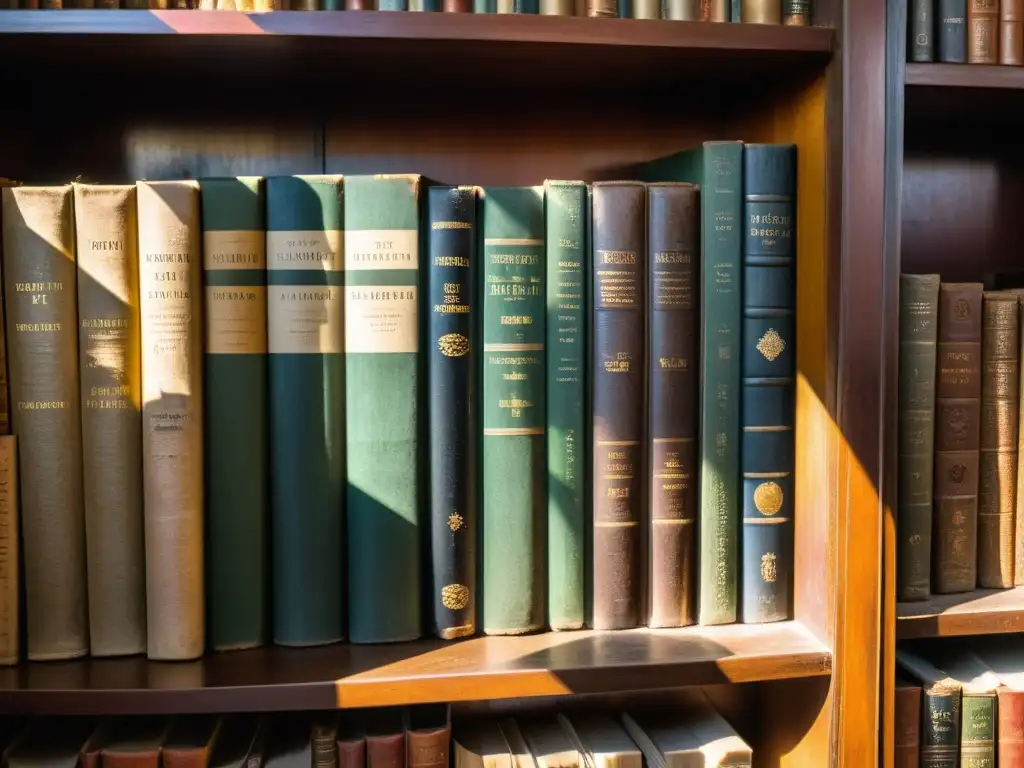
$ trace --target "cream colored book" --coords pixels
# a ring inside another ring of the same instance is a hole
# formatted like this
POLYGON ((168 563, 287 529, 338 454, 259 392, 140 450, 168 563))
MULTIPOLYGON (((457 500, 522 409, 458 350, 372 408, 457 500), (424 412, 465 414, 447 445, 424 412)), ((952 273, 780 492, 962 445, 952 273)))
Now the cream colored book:
POLYGON ((696 738, 700 749, 705 758, 704 767, 709 768, 749 768, 752 764, 752 751, 748 744, 741 738, 724 717, 720 715, 707 698, 698 688, 682 692, 687 701, 684 709, 688 726, 696 738))
POLYGON ((643 759, 641 751, 623 726, 608 714, 585 713, 568 716, 562 714, 558 715, 558 720, 573 741, 580 756, 581 768, 643 768, 643 759))
POLYGON ((536 768, 581 768, 580 755, 575 743, 558 718, 554 716, 545 716, 529 718, 517 719, 516 724, 533 758, 536 768))
POLYGON ((695 734, 686 726, 684 719, 677 713, 658 712, 660 713, 625 713, 621 715, 621 720, 627 732, 641 751, 647 768, 705 768, 706 763, 695 734))
POLYGON ((537 768, 532 752, 525 739, 516 720, 509 718, 502 721, 500 725, 501 731, 508 745, 513 768, 537 768))
POLYGON ((497 722, 493 720, 485 720, 457 724, 453 729, 454 768, 514 768, 509 747, 497 722))

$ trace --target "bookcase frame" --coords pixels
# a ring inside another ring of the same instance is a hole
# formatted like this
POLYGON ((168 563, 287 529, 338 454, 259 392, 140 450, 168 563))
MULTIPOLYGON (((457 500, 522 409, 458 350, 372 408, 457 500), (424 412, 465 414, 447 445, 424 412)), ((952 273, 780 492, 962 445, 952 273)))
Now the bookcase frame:
POLYGON ((795 621, 774 625, 549 634, 523 638, 478 638, 453 645, 431 640, 388 646, 265 649, 208 656, 194 663, 166 664, 138 658, 21 665, 0 671, 0 712, 45 714, 307 709, 441 701, 519 700, 515 706, 549 706, 567 696, 614 706, 673 687, 702 684, 755 747, 756 765, 771 768, 878 765, 882 626, 882 514, 885 338, 892 331, 885 240, 885 1, 817 0, 815 29, 659 21, 383 13, 264 14, 118 11, 0 12, 0 65, 14 77, 0 106, 0 174, 31 183, 63 182, 79 176, 93 182, 231 174, 419 172, 441 183, 534 184, 546 178, 627 178, 632 165, 706 140, 795 141, 799 149, 795 621))

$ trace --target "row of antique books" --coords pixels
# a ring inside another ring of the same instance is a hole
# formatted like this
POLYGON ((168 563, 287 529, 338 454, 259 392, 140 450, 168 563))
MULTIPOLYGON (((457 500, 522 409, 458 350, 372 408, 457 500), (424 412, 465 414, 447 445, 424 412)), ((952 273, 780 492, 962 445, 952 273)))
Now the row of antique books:
MULTIPOLYGON (((794 260, 795 146, 719 142, 638 168, 649 177, 693 182, 549 182, 539 187, 424 187, 420 176, 305 176, 3 189, 3 266, 11 422, 17 443, 29 660, 145 653, 156 659, 180 659, 272 641, 285 645, 392 642, 419 638, 426 623, 441 638, 578 629, 774 621, 790 618, 793 568, 794 260)), ((18 662, 17 601, 0 604, 6 663, 18 662)), ((8 554, 17 552, 17 517, 0 528, 8 554)), ((17 583, 18 557, 7 557, 2 578, 17 583)))
POLYGON ((1024 497, 1017 489, 1024 476, 1023 454, 1018 450, 1020 393, 1021 320, 1024 315, 1024 292, 1017 289, 985 291, 982 283, 941 283, 938 275, 901 275, 900 302, 899 424, 897 589, 899 600, 924 600, 932 593, 946 594, 971 591, 977 588, 1006 588, 1024 584, 1024 511, 1018 508, 1024 497))
POLYGON ((812 0, 0 0, 0 9, 25 8, 64 9, 81 8, 114 9, 185 9, 250 11, 261 12, 277 10, 314 11, 368 10, 391 11, 437 11, 463 13, 539 14, 546 15, 757 23, 808 26, 812 17, 812 0))
POLYGON ((671 706, 655 712, 649 708, 620 712, 569 710, 502 717, 495 714, 456 717, 454 725, 447 705, 254 715, 130 716, 106 719, 54 717, 23 721, 13 717, 0 722, 0 748, 4 765, 13 768, 162 768, 449 768, 581 768, 598 765, 617 765, 623 768, 664 765, 683 765, 704 768, 742 768, 751 766, 752 750, 697 688, 674 696, 671 706))
POLYGON ((994 766, 1014 768, 1024 765, 1024 641, 1019 634, 988 637, 935 641, 896 650, 897 676, 895 695, 895 765, 899 768, 936 768, 940 766, 994 766))
POLYGON ((912 62, 928 62, 1019 65, 1024 64, 1024 0, 908 0, 908 59, 912 62))

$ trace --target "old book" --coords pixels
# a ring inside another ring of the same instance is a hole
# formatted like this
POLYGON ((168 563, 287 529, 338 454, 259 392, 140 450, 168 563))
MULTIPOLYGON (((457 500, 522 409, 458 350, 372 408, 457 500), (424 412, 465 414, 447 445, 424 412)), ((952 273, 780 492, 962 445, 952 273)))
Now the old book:
POLYGON ((343 710, 339 719, 337 731, 337 742, 338 768, 365 768, 366 762, 366 729, 362 718, 356 713, 343 710))
POLYGON ((937 60, 941 62, 960 63, 967 62, 967 38, 966 7, 968 0, 937 0, 937 23, 938 31, 936 43, 937 60))
POLYGON ((448 704, 435 704, 413 708, 410 712, 409 722, 406 733, 407 751, 407 768, 449 768, 449 748, 451 737, 451 724, 448 704))
MULTIPOLYGON (((1018 412, 1017 466, 1016 473, 1013 546, 1014 558, 1014 585, 1024 585, 1024 431, 1019 429, 1020 416, 1018 412)), ((1018 322, 1019 328, 1024 328, 1024 289, 1015 289, 1010 292, 1015 294, 1019 300, 1018 309, 1018 322)), ((1024 358, 1024 333, 1018 333, 1020 343, 1017 356, 1019 366, 1024 358)), ((1018 403, 1024 402, 1024 374, 1020 378, 1018 393, 1018 403)))
POLYGON ((1005 65, 1012 65, 1019 66, 1024 64, 1024 2, 1020 0, 1000 0, 999 54, 999 63, 1005 65))
POLYGON ((501 731, 508 745, 512 768, 540 768, 524 736, 516 719, 510 717, 503 719, 500 723, 501 731))
POLYGON ((919 764, 921 709, 921 687, 898 677, 895 685, 894 704, 894 768, 918 768, 919 764))
POLYGON ((297 176, 269 178, 266 182, 270 446, 273 640, 282 645, 311 645, 335 642, 344 638, 344 555, 345 449, 343 189, 342 176, 297 176))
POLYGON ((627 732, 643 755, 643 761, 647 768, 704 768, 705 764, 697 739, 684 718, 674 711, 638 711, 629 713, 621 713, 620 718, 627 732))
POLYGON ((921 737, 920 768, 959 768, 959 750, 961 730, 961 685, 922 656, 904 649, 897 649, 896 664, 908 677, 922 687, 921 737))
POLYGON ((21 582, 19 566, 20 558, 19 490, 18 484, 17 439, 15 435, 1 435, 0 440, 0 665, 15 665, 20 660, 21 642, 20 600, 21 582))
POLYGON ((200 715, 181 715, 174 718, 168 731, 162 746, 161 761, 163 768, 209 768, 212 754, 222 725, 222 718, 217 715, 198 714, 200 715))
POLYGON ((517 717, 514 722, 531 754, 536 768, 581 768, 580 754, 574 741, 556 715, 540 715, 521 719, 517 717))
POLYGON ((666 19, 677 20, 685 20, 696 21, 700 19, 700 0, 664 0, 662 10, 662 17, 666 19))
POLYGON ((312 768, 338 768, 337 734, 339 719, 338 713, 333 711, 327 711, 314 714, 310 737, 311 758, 312 768))
POLYGON ((487 634, 523 634, 541 629, 544 623, 547 493, 545 378, 545 290, 543 189, 539 187, 488 188, 482 192, 484 280, 482 413, 483 417, 482 465, 483 629, 487 634))
POLYGON ((549 15, 570 16, 574 15, 574 0, 539 0, 539 13, 542 15, 549 15))
POLYGON ((81 750, 95 730, 95 720, 87 717, 42 717, 31 720, 25 728, 8 742, 3 751, 3 765, 10 768, 78 768, 81 750))
POLYGON ((20 516, 23 547, 29 660, 68 659, 88 653, 87 596, 76 297, 76 255, 73 218, 73 187, 69 185, 60 187, 16 187, 3 189, 3 227, 4 283, 13 431, 18 437, 20 488, 29 492, 22 494, 20 516))
POLYGON ((269 502, 267 392, 267 316, 265 199, 263 179, 256 177, 201 179, 204 267, 205 337, 204 378, 206 489, 207 507, 210 644, 215 651, 255 647, 264 643, 269 616, 266 603, 269 502))
POLYGON ((614 18, 619 16, 618 4, 617 0, 586 0, 585 6, 586 16, 594 18, 614 18))
POLYGON ((998 679, 1001 686, 997 689, 997 713, 996 736, 997 752, 995 765, 1005 768, 1021 768, 1024 764, 1024 664, 1021 659, 1024 648, 1018 635, 1002 635, 985 638, 983 643, 971 643, 971 648, 980 658, 981 662, 991 669, 998 679))
POLYGON ((696 453, 698 360, 696 342, 699 319, 699 187, 686 183, 656 183, 648 186, 647 248, 648 252, 648 437, 650 498, 649 563, 650 605, 648 625, 652 627, 679 627, 694 623, 696 615, 696 587, 694 580, 696 561, 697 469, 696 453))
POLYGON ((584 768, 643 768, 643 755, 623 725, 611 715, 607 714, 586 712, 572 715, 558 714, 558 720, 564 730, 570 737, 579 755, 579 765, 584 768))
MULTIPOLYGON (((162 747, 171 726, 171 720, 163 716, 127 716, 117 719, 105 741, 101 751, 103 768, 160 768, 162 747)), ((140 224, 144 221, 140 214, 140 224)))
POLYGON ((661 5, 660 0, 631 0, 630 6, 631 8, 631 18, 638 19, 657 19, 661 18, 661 5))
MULTIPOLYGON (((910 0, 908 27, 909 33, 909 59, 913 62, 930 62, 935 60, 935 37, 934 33, 935 15, 935 0, 910 0)), ((965 53, 966 51, 966 34, 965 36, 965 53)))
POLYGON ((812 23, 812 0, 782 0, 782 24, 789 26, 810 26, 812 23))
POLYGON ((926 652, 927 659, 961 687, 960 768, 973 768, 977 766, 996 766, 996 723, 997 690, 1001 684, 996 674, 980 659, 961 644, 948 643, 934 646, 926 652))
POLYGON ((172 182, 138 182, 138 197, 143 397, 143 477, 145 518, 148 656, 154 660, 194 659, 202 654, 205 640, 204 571, 204 513, 202 363, 201 239, 198 183, 191 181, 172 182))
POLYGON ((406 743, 407 711, 400 707, 385 707, 367 711, 366 718, 366 768, 406 768, 406 743))
POLYGON ((930 595, 932 538, 933 482, 937 338, 940 279, 938 275, 916 275, 902 274, 900 280, 898 424, 897 568, 897 600, 925 600, 930 595))
POLYGON ((210 768, 262 768, 264 760, 264 743, 265 737, 264 716, 246 713, 225 715, 221 720, 209 759, 210 768))
POLYGON ((141 440, 142 404, 138 236, 135 186, 74 185, 78 270, 79 358, 81 388, 84 496, 88 573, 90 644, 92 656, 127 655, 146 652, 146 595, 141 440))
POLYGON ((998 33, 1000 0, 967 0, 967 36, 968 62, 974 64, 996 64, 998 60, 998 33))
POLYGON ((588 421, 586 417, 587 379, 586 354, 588 323, 588 294, 585 276, 589 274, 588 220, 590 207, 587 186, 581 181, 546 181, 545 186, 546 212, 547 310, 547 341, 548 365, 546 386, 548 445, 548 561, 547 565, 548 623, 553 630, 581 629, 585 623, 586 545, 586 454, 588 421))
POLYGON ((780 24, 782 20, 782 0, 743 0, 742 19, 744 23, 773 24, 780 24))
POLYGON ((428 368, 431 562, 432 586, 432 614, 435 633, 444 640, 473 635, 476 629, 476 550, 477 520, 476 465, 479 438, 477 424, 479 405, 476 399, 479 353, 477 319, 478 234, 475 187, 431 187, 428 192, 427 215, 429 226, 429 265, 427 269, 429 345, 427 353, 428 368))
POLYGON ((974 590, 977 580, 977 505, 980 432, 982 294, 981 283, 942 283, 939 294, 938 367, 936 394, 932 588, 934 592, 942 594, 974 590))
POLYGON ((453 762, 455 768, 513 768, 509 746, 496 720, 489 718, 482 718, 478 720, 458 723, 453 727, 452 740, 453 762))
POLYGON ((753 757, 753 751, 728 722, 714 707, 700 688, 688 688, 678 693, 678 704, 674 708, 677 716, 694 735, 700 752, 704 758, 704 765, 710 768, 751 768, 753 757))
POLYGON ((420 304, 421 292, 419 208, 421 179, 415 175, 345 177, 345 373, 346 385, 348 594, 350 643, 409 641, 420 636, 419 439, 420 428, 420 304))
POLYGON ((731 17, 731 5, 730 0, 701 0, 702 6, 702 20, 714 22, 729 22, 731 17))

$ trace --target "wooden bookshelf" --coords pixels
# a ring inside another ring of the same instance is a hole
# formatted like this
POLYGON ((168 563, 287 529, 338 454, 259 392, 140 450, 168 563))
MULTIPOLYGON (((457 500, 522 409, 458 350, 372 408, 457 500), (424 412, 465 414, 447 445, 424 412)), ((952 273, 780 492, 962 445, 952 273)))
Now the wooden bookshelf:
POLYGON ((898 615, 896 629, 897 639, 1024 632, 1024 587, 1002 590, 978 590, 969 593, 948 595, 934 595, 928 601, 899 603, 897 607, 898 615))
POLYGON ((1024 71, 1020 67, 993 65, 981 65, 926 63, 907 63, 906 68, 905 82, 908 87, 919 86, 992 89, 1024 89, 1024 71))

